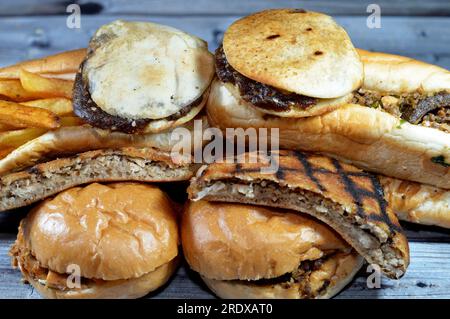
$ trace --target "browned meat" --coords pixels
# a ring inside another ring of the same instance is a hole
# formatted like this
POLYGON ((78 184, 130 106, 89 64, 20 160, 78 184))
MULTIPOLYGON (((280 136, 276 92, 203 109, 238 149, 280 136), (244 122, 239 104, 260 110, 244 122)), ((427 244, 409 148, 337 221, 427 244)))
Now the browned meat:
POLYGON ((434 128, 450 133, 450 93, 440 92, 429 95, 417 92, 398 96, 360 89, 354 93, 353 103, 375 108, 379 108, 391 114, 411 123, 434 128))
POLYGON ((294 93, 284 92, 273 87, 250 79, 239 73, 228 63, 222 45, 216 51, 215 57, 216 61, 216 72, 218 77, 222 82, 235 84, 238 87, 242 98, 253 105, 265 109, 280 111, 287 111, 293 109, 306 109, 316 104, 317 103, 317 99, 294 93))

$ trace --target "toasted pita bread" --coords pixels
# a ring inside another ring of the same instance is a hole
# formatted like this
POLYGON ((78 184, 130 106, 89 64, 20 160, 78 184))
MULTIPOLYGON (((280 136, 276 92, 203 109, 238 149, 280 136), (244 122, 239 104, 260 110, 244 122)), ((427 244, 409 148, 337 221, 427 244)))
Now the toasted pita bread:
POLYGON ((208 88, 214 75, 214 61, 205 41, 174 28, 147 22, 129 22, 118 20, 99 28, 91 40, 89 46, 89 53, 82 65, 82 74, 83 82, 88 84, 90 96, 99 108, 111 115, 137 120, 142 119, 161 119, 176 113, 186 106, 197 100, 208 88))
POLYGON ((157 182, 163 182, 189 180, 195 172, 195 165, 183 163, 175 164, 168 153, 149 148, 143 149, 128 147, 115 150, 96 150, 83 153, 67 158, 58 159, 33 166, 27 170, 2 176, 0 180, 0 211, 3 211, 28 205, 72 187, 82 184, 97 182, 126 181, 157 182))
POLYGON ((188 188, 189 197, 193 200, 203 199, 213 201, 237 202, 290 209, 312 215, 332 227, 370 263, 378 264, 386 275, 392 278, 399 278, 403 276, 409 263, 409 249, 407 240, 397 219, 385 200, 382 187, 376 176, 364 172, 353 166, 323 156, 291 151, 281 151, 271 160, 276 160, 280 166, 274 174, 261 173, 260 168, 268 166, 267 159, 259 155, 258 163, 250 163, 248 158, 245 163, 215 163, 200 169, 188 188))
POLYGON ((348 94, 360 86, 363 76, 363 66, 357 53, 344 29, 337 24, 332 18, 324 14, 309 11, 294 9, 276 9, 259 12, 243 18, 233 23, 226 31, 224 35, 223 46, 226 57, 231 66, 240 73, 253 80, 291 92, 317 98, 337 98, 348 94))

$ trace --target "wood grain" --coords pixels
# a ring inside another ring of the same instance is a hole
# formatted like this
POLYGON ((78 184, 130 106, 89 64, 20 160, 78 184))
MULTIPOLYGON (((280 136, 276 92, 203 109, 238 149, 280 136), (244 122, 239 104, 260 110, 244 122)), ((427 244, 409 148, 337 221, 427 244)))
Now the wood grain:
MULTIPOLYGON (((369 289, 366 284, 367 276, 371 273, 366 273, 366 266, 361 270, 356 277, 344 291, 335 298, 450 298, 450 243, 436 243, 412 242, 410 246, 411 250, 411 264, 405 276, 399 280, 392 280, 382 277, 380 289, 369 289)), ((22 284, 20 271, 12 269, 10 265, 10 259, 7 254, 10 246, 15 238, 15 234, 0 234, 0 298, 39 298, 39 296, 30 285, 22 284)), ((164 287, 156 292, 150 294, 147 298, 215 298, 202 282, 197 274, 188 269, 188 265, 184 265, 178 269, 173 279, 164 287)))
MULTIPOLYGON (((126 15, 119 15, 115 16, 82 16, 81 29, 70 29, 66 27, 66 17, 32 17, 4 18, 0 19, 0 35, 2 42, 0 49, 0 66, 15 63, 21 60, 39 57, 65 50, 85 47, 92 35, 99 26, 117 19, 150 21, 170 25, 184 30, 200 37, 208 41, 211 50, 215 49, 220 41, 224 31, 238 16, 228 17, 161 17, 126 15)), ((370 50, 381 51, 409 56, 418 59, 437 64, 450 69, 450 52, 449 48, 450 30, 450 19, 439 17, 428 18, 420 17, 407 18, 403 17, 382 17, 381 29, 368 29, 366 25, 366 18, 343 16, 336 18, 347 30, 356 46, 370 50)))
MULTIPOLYGON (((83 0, 74 1, 53 0, 17 0, 0 2, 0 15, 27 15, 50 14, 64 14, 69 3, 80 3, 82 13, 89 14, 117 14, 162 15, 241 15, 269 8, 295 7, 323 12, 334 15, 366 15, 367 5, 374 2, 370 0, 342 0, 338 1, 328 0, 301 1, 297 0, 229 0, 225 1, 207 0, 196 0, 195 2, 182 0, 83 0)), ((384 15, 423 16, 431 15, 438 16, 450 16, 450 3, 446 0, 430 0, 426 1, 416 0, 379 0, 374 3, 379 4, 384 15)))

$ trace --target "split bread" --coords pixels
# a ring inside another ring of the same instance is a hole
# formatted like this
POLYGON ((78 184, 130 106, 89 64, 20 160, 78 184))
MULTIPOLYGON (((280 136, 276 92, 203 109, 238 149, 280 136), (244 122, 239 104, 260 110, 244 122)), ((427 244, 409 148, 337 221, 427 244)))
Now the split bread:
POLYGON ((188 203, 182 216, 181 235, 184 255, 191 268, 200 274, 202 279, 215 294, 222 298, 285 298, 294 299, 317 298, 331 298, 348 284, 363 264, 363 258, 331 228, 310 216, 276 208, 240 204, 211 202, 200 200, 188 203))
POLYGON ((408 123, 393 115, 379 109, 353 104, 349 104, 322 115, 308 118, 284 118, 268 115, 256 109, 240 98, 238 90, 234 86, 217 81, 213 82, 207 106, 207 112, 210 125, 224 130, 228 128, 257 128, 279 129, 279 148, 302 150, 319 152, 335 158, 349 162, 364 169, 400 179, 409 180, 427 184, 450 190, 450 134, 438 129, 408 123))
POLYGON ((392 209, 400 220, 426 225, 432 225, 450 229, 450 190, 447 190, 431 186, 413 182, 401 180, 383 176, 379 176, 381 182, 383 186, 387 201, 392 209))
MULTIPOLYGON (((257 163, 251 163, 248 159, 243 163, 214 163, 199 169, 196 178, 192 179, 188 191, 190 200, 200 200, 234 202, 289 209, 314 216, 334 229, 348 242, 370 263, 377 264, 386 275, 392 278, 399 278, 403 276, 409 263, 409 249, 407 240, 397 219, 385 200, 382 187, 377 177, 349 165, 327 157, 294 151, 281 151, 272 154, 271 158, 279 164, 275 173, 261 173, 260 168, 268 167, 267 158, 259 154, 257 163)), ((248 158, 254 154, 247 154, 248 158)))
POLYGON ((34 208, 20 224, 18 237, 10 252, 14 266, 18 266, 26 280, 45 298, 139 298, 164 285, 176 269, 179 243, 176 212, 168 196, 155 186, 137 183, 119 183, 103 185, 95 183, 82 187, 72 188, 44 201, 34 208))
MULTIPOLYGON (((85 125, 74 127, 65 127, 50 131, 22 145, 0 160, 0 176, 29 167, 48 158, 53 158, 57 156, 65 156, 87 151, 101 149, 113 149, 125 147, 148 148, 154 148, 166 152, 170 152, 175 145, 189 149, 194 150, 196 146, 193 139, 183 139, 179 141, 172 140, 172 130, 157 133, 139 134, 127 134, 119 132, 112 132, 85 125)), ((193 132, 194 128, 193 122, 183 124, 183 128, 193 132)), ((209 126, 206 119, 202 119, 202 130, 209 126)))
POLYGON ((57 159, 36 165, 24 171, 13 173, 0 177, 0 211, 26 206, 48 197, 69 188, 83 184, 95 182, 128 181, 155 182, 163 182, 188 180, 195 174, 195 164, 174 163, 169 153, 164 152, 149 148, 139 148, 127 147, 119 149, 113 149, 96 150, 78 154, 71 157, 57 159))
POLYGON ((52 77, 66 78, 73 79, 79 68, 80 63, 82 62, 86 55, 86 49, 78 49, 60 53, 43 58, 25 61, 8 67, 0 68, 0 79, 16 79, 20 78, 20 70, 23 69, 30 72, 52 77))

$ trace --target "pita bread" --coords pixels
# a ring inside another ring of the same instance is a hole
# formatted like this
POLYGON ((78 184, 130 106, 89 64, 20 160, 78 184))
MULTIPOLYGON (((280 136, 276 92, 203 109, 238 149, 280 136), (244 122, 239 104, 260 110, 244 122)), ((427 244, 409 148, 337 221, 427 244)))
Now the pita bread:
POLYGON ((321 13, 292 9, 275 9, 260 12, 243 18, 233 23, 224 34, 223 46, 228 62, 240 73, 253 80, 284 90, 311 97, 322 98, 337 98, 348 94, 360 86, 363 76, 363 67, 359 57, 347 33, 330 17, 321 13))
POLYGON ((104 111, 112 115, 133 119, 160 119, 172 115, 199 98, 205 91, 209 85, 214 74, 214 65, 213 56, 209 52, 205 41, 173 28, 148 22, 128 22, 119 20, 103 26, 97 31, 91 40, 89 47, 89 52, 82 69, 83 81, 89 85, 89 91, 94 102, 104 111))

